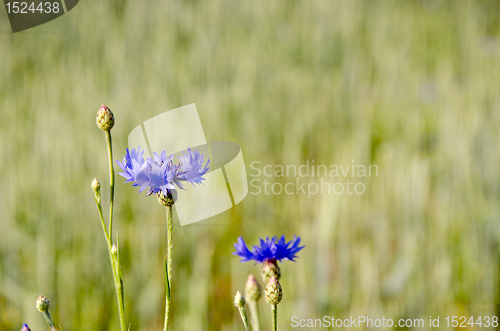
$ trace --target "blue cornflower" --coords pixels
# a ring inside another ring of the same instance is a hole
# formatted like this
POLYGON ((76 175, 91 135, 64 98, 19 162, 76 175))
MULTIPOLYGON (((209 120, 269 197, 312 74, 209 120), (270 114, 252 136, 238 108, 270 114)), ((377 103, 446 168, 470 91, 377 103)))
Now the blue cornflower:
POLYGON ((31 331, 28 326, 27 324, 23 324, 22 330, 20 331, 31 331))
POLYGON ((183 156, 178 157, 182 164, 185 171, 181 176, 185 181, 190 182, 194 186, 195 183, 200 184, 203 179, 200 174, 204 174, 208 171, 208 167, 210 160, 207 161, 205 167, 203 167, 203 155, 197 150, 193 152, 188 147, 188 151, 186 154, 183 150, 183 156))
POLYGON ((119 174, 126 179, 126 183, 135 181, 140 172, 145 168, 146 164, 143 158, 144 150, 140 152, 140 146, 136 149, 130 149, 126 148, 127 152, 122 162, 116 161, 120 167, 124 172, 119 174))
POLYGON ((241 262, 245 262, 253 260, 259 263, 262 263, 267 260, 276 260, 281 262, 281 260, 289 260, 293 261, 297 256, 296 254, 306 246, 299 246, 301 238, 294 235, 294 239, 287 243, 284 235, 279 239, 275 236, 270 239, 266 236, 266 240, 260 239, 260 246, 253 246, 252 251, 250 251, 242 237, 238 237, 238 242, 234 244, 236 251, 232 255, 237 255, 242 258, 241 262))
POLYGON ((203 176, 208 172, 210 160, 203 167, 203 155, 188 148, 187 152, 183 152, 184 156, 179 156, 180 164, 173 164, 173 155, 168 156, 164 150, 159 156, 156 152, 152 158, 143 159, 144 152, 139 148, 128 150, 122 162, 117 161, 117 163, 123 171, 118 174, 126 179, 126 183, 133 182, 132 186, 136 186, 140 187, 139 193, 148 188, 148 196, 160 192, 167 196, 169 191, 177 188, 184 189, 183 183, 188 182, 192 184, 202 184, 203 176))

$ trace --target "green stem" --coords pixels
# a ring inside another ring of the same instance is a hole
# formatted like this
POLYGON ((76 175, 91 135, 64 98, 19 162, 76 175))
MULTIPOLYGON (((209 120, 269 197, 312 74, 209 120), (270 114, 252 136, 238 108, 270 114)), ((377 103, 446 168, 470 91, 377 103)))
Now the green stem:
POLYGON ((277 331, 277 305, 272 305, 272 319, 273 327, 273 331, 277 331))
POLYGON ((241 317, 246 331, 251 331, 247 316, 246 311, 244 307, 238 307, 240 314, 241 317))
POLYGON ((170 286, 168 277, 169 277, 167 261, 169 260, 166 256, 165 258, 165 275, 166 295, 165 312, 164 327, 164 331, 167 331, 168 325, 168 319, 170 304, 170 286))
MULTIPOLYGON (((121 266, 120 261, 120 248, 118 232, 116 233, 117 243, 117 254, 116 258, 117 264, 117 273, 118 279, 120 283, 120 289, 122 301, 123 301, 123 278, 121 266)), ((130 324, 129 327, 130 329, 130 324)))
MULTIPOLYGON (((112 261, 112 268, 114 264, 114 272, 113 273, 118 302, 119 313, 121 330, 124 331, 126 330, 124 315, 124 308, 123 291, 122 280, 120 276, 119 277, 120 272, 119 270, 120 268, 119 261, 115 261, 114 263, 112 261)), ((113 257, 110 249, 111 260, 113 257)))
POLYGON ((99 195, 99 199, 96 195, 95 200, 96 204, 100 218, 104 233, 106 241, 108 242, 109 240, 109 235, 108 235, 104 221, 101 204, 100 201, 100 197, 99 195))
POLYGON ((260 331, 259 314, 258 306, 257 301, 251 300, 249 300, 248 302, 249 308, 250 306, 251 322, 252 330, 255 331, 260 331))
POLYGON ((103 229, 105 233, 109 256, 110 258, 110 262, 113 274, 113 280, 114 280, 117 297, 120 321, 120 326, 122 331, 125 331, 124 306, 123 295, 123 290, 121 274, 119 261, 117 256, 116 259, 112 252, 112 243, 109 235, 106 234, 106 229, 103 222, 103 229))
POLYGON ((44 311, 46 312, 42 312, 42 314, 52 331, 56 331, 56 329, 48 311, 44 311))
POLYGON ((166 211, 167 223, 167 253, 165 266, 166 278, 166 299, 165 312, 164 327, 164 331, 168 331, 168 325, 169 315, 171 296, 171 287, 172 265, 172 259, 173 237, 173 221, 172 206, 168 206, 166 211))
POLYGON ((111 136, 110 131, 106 131, 106 137, 108 153, 109 162, 110 180, 110 202, 109 225, 109 236, 112 237, 112 227, 113 216, 114 194, 114 189, 115 179, 113 161, 112 144, 112 140, 111 136))
MULTIPOLYGON (((122 331, 125 331, 126 328, 124 314, 124 304, 123 283, 122 274, 120 262, 120 258, 119 249, 120 249, 118 235, 117 233, 117 251, 116 255, 113 255, 111 250, 113 246, 111 246, 110 251, 112 259, 114 259, 114 270, 115 278, 114 276, 115 285, 118 301, 120 320, 122 331)), ((110 243, 111 244, 111 240, 110 243)))
POLYGON ((113 276, 117 297, 119 313, 121 331, 125 331, 126 330, 124 314, 123 284, 118 253, 115 257, 112 252, 112 225, 113 215, 114 193, 114 185, 115 181, 112 151, 112 140, 110 131, 105 131, 106 137, 109 161, 110 181, 110 202, 109 225, 109 232, 106 228, 104 220, 100 198, 100 195, 96 195, 95 199, 100 218, 107 244, 113 276))
POLYGON ((110 131, 106 131, 106 138, 108 153, 109 164, 110 180, 110 199, 109 220, 108 243, 108 247, 110 255, 111 263, 113 269, 114 279, 118 302, 121 330, 125 331, 126 329, 124 314, 123 285, 121 274, 121 269, 120 262, 118 258, 118 253, 116 257, 111 253, 112 245, 112 231, 114 204, 114 189, 115 179, 113 161, 112 143, 112 139, 110 131))
POLYGON ((96 200, 97 206, 100 216, 104 234, 108 248, 110 263, 112 270, 113 274, 113 278, 117 294, 118 304, 120 319, 121 330, 125 331, 124 309, 123 294, 123 289, 121 273, 119 262, 119 256, 118 254, 116 260, 112 253, 112 244, 111 239, 106 229, 103 218, 102 213, 102 209, 100 203, 96 200))

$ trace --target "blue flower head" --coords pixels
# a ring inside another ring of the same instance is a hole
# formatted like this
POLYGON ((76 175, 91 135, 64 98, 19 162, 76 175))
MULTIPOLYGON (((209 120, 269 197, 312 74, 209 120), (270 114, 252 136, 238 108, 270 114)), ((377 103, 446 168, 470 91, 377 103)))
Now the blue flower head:
POLYGON ((167 196, 169 191, 177 188, 184 189, 183 183, 188 182, 192 184, 202 184, 203 176, 208 172, 210 159, 203 167, 203 155, 196 151, 189 149, 179 157, 180 163, 176 164, 173 163, 173 155, 168 156, 164 150, 160 155, 154 153, 153 158, 147 158, 145 161, 143 156, 144 152, 139 147, 136 149, 126 150, 127 152, 121 163, 119 160, 117 163, 122 170, 119 174, 126 179, 126 183, 133 182, 132 186, 136 186, 140 187, 139 193, 148 188, 148 196, 160 192, 167 196))
POLYGON ((31 331, 28 326, 27 324, 23 324, 22 330, 20 331, 31 331))
POLYGON ((260 246, 252 246, 252 251, 250 251, 242 237, 238 237, 238 242, 234 244, 236 251, 232 255, 237 255, 242 258, 241 262, 245 262, 253 260, 257 263, 261 263, 267 260, 276 260, 282 262, 282 260, 286 260, 295 261, 298 252, 306 246, 300 246, 300 237, 294 236, 293 240, 292 240, 287 243, 284 235, 279 239, 275 236, 270 239, 266 236, 266 240, 260 239, 260 246))

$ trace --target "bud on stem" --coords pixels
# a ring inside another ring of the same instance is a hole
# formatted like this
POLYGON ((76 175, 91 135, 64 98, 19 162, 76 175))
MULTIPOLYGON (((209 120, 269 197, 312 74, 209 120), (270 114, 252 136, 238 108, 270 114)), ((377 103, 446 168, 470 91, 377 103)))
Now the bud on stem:
POLYGON ((118 259, 118 249, 116 245, 117 244, 113 244, 111 249, 111 253, 113 256, 116 262, 118 259))
POLYGON ((251 331, 250 326, 248 320, 248 319, 245 308, 245 298, 241 295, 242 294, 238 291, 235 296, 234 301, 234 305, 238 308, 246 331, 251 331))
POLYGON ((273 276, 269 281, 265 292, 266 296, 266 300, 269 304, 274 305, 276 305, 280 303, 282 299, 283 295, 282 289, 281 286, 276 277, 273 276))
POLYGON ((40 295, 37 300, 36 303, 36 307, 39 311, 43 313, 48 311, 50 307, 50 303, 49 299, 42 295, 40 295))
POLYGON ((113 127, 115 123, 114 116, 110 109, 105 105, 103 104, 97 113, 96 118, 96 123, 99 128, 104 131, 110 131, 113 127))
POLYGON ((239 291, 238 291, 235 296, 234 301, 234 305, 239 308, 243 308, 245 305, 246 301, 244 297, 243 297, 239 291))
POLYGON ((91 186, 94 192, 96 201, 97 201, 99 204, 101 199, 100 194, 100 182, 96 179, 98 178, 94 178, 92 182, 91 186))
POLYGON ((261 297, 261 288, 259 284, 255 278, 252 274, 250 274, 247 279, 247 281, 245 287, 245 297, 250 301, 258 301, 261 297))
POLYGON ((282 301, 283 294, 281 286, 276 277, 273 276, 269 281, 265 291, 266 296, 266 300, 272 307, 272 323, 273 331, 277 331, 277 305, 282 301))
POLYGON ((51 317, 49 313, 50 303, 49 299, 42 295, 40 295, 37 300, 36 303, 36 308, 41 312, 47 323, 52 330, 56 330, 54 326, 54 324, 51 317))

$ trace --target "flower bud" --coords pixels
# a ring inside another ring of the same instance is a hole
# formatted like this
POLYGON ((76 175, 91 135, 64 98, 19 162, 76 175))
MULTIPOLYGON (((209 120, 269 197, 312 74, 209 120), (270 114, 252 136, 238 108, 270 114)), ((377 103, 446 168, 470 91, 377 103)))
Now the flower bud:
POLYGON ((107 106, 103 104, 97 113, 96 118, 96 123, 99 128, 104 131, 110 131, 113 127, 115 122, 113 113, 111 111, 107 106))
POLYGON ((160 204, 166 207, 170 207, 174 204, 177 199, 177 194, 176 190, 168 190, 168 194, 165 196, 162 191, 158 192, 157 195, 157 199, 160 204))
POLYGON ((246 302, 245 303, 245 298, 243 297, 239 291, 238 291, 235 296, 234 301, 234 305, 239 308, 243 308, 244 307, 246 302))
POLYGON ((114 260, 119 264, 118 255, 118 249, 116 244, 113 244, 111 249, 111 253, 112 255, 114 260))
POLYGON ((272 276, 276 277, 278 281, 279 280, 281 276, 281 272, 276 260, 274 259, 267 259, 263 262, 261 274, 263 282, 267 284, 269 281, 272 276))
POLYGON ((99 205, 101 201, 100 192, 100 182, 96 179, 98 178, 94 178, 94 179, 92 182, 91 186, 94 191, 95 198, 98 204, 99 202, 99 205))
POLYGON ((23 324, 22 330, 20 331, 31 331, 28 326, 27 324, 23 324))
POLYGON ((98 178, 94 178, 91 185, 92 189, 96 192, 100 191, 100 182, 96 179, 98 178))
POLYGON ((266 288, 265 293, 267 302, 272 305, 276 305, 280 303, 282 299, 283 295, 283 294, 281 286, 276 277, 273 276, 269 281, 266 288))
POLYGON ((40 295, 37 300, 36 303, 36 307, 39 311, 43 313, 48 311, 50 307, 50 303, 49 299, 42 295, 40 295))
POLYGON ((245 287, 245 295, 248 300, 257 301, 261 298, 261 288, 259 284, 255 278, 252 274, 250 274, 247 279, 247 281, 245 287))

